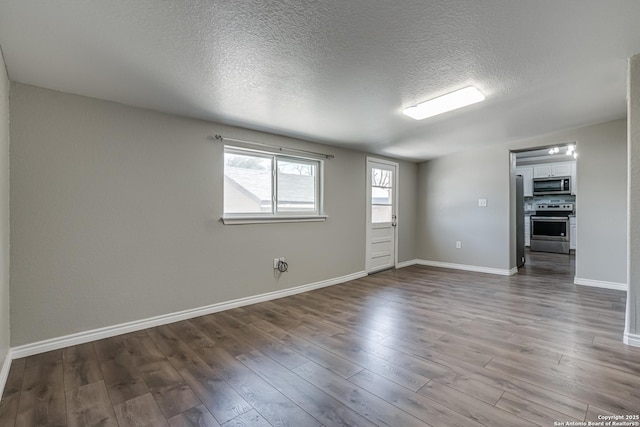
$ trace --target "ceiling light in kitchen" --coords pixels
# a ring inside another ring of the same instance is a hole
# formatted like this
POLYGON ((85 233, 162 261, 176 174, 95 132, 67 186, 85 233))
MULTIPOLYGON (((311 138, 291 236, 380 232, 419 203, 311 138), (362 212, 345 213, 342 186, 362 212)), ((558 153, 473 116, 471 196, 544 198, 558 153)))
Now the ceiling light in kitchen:
MULTIPOLYGON (((565 155, 569 156, 573 156, 575 158, 577 158, 576 146, 574 145, 567 145, 566 147, 562 147, 562 149, 566 149, 565 155)), ((560 147, 553 147, 549 149, 548 154, 550 155, 559 154, 561 149, 560 147)))
POLYGON ((420 120, 460 108, 482 101, 486 98, 477 88, 470 86, 465 88, 452 92, 430 100, 421 103, 403 110, 404 114, 417 120, 420 120))

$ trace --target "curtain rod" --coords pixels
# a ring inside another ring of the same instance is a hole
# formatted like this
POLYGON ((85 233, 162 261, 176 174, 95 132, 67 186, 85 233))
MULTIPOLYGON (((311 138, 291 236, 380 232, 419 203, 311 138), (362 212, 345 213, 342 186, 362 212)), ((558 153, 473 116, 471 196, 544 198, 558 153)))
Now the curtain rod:
POLYGON ((282 152, 291 152, 307 154, 323 157, 327 159, 331 159, 335 157, 335 155, 316 152, 300 149, 283 147, 275 146, 263 143, 239 139, 231 138, 224 137, 218 134, 213 137, 209 137, 210 139, 214 139, 224 143, 225 140, 243 143, 253 145, 265 147, 278 150, 282 152))

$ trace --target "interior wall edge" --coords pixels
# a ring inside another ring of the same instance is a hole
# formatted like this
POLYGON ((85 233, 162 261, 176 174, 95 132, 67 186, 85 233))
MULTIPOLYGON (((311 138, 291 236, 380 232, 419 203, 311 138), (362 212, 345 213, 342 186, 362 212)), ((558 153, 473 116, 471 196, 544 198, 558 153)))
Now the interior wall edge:
POLYGON ((0 396, 2 396, 5 388, 12 362, 13 358, 11 348, 7 353, 0 369, 0 396))
POLYGON ((627 152, 626 190, 627 202, 626 232, 628 237, 627 244, 627 260, 626 279, 629 284, 625 317, 625 334, 631 336, 640 334, 640 265, 637 261, 640 257, 640 207, 640 76, 640 53, 629 59, 627 73, 627 101, 628 119, 626 131, 627 144, 626 148, 627 152))
POLYGON ((0 373, 0 395, 4 387, 7 377, 11 358, 10 351, 10 272, 10 185, 9 180, 10 166, 10 82, 2 48, 0 46, 0 359, 3 367, 0 373))

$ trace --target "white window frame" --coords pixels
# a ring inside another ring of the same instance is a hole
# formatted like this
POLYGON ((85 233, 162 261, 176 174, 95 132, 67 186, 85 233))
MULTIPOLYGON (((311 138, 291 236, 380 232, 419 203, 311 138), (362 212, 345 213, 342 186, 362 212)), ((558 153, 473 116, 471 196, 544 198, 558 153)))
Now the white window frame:
MULTIPOLYGON (((235 153, 243 155, 253 155, 257 157, 267 157, 271 158, 272 175, 272 212, 258 213, 224 213, 224 184, 223 187, 223 214, 221 220, 225 225, 246 224, 266 223, 289 222, 321 222, 327 220, 327 215, 324 214, 324 184, 324 160, 315 158, 303 156, 276 153, 265 150, 258 150, 230 145, 224 145, 224 154, 229 153, 235 153), (298 213, 292 212, 278 212, 277 206, 278 182, 277 164, 278 160, 317 164, 316 172, 317 176, 317 183, 315 187, 315 195, 317 210, 313 212, 302 212, 298 213)), ((223 164, 223 177, 224 175, 224 162, 223 164)))

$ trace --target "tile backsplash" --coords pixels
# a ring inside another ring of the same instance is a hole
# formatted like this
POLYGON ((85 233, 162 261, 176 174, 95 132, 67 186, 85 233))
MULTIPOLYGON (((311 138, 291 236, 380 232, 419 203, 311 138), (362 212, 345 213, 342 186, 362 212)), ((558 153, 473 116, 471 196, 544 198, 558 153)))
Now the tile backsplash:
POLYGON ((573 195, 569 195, 555 196, 550 195, 548 196, 542 196, 524 197, 524 208, 525 212, 531 212, 535 211, 535 205, 539 203, 575 203, 577 197, 573 195))

